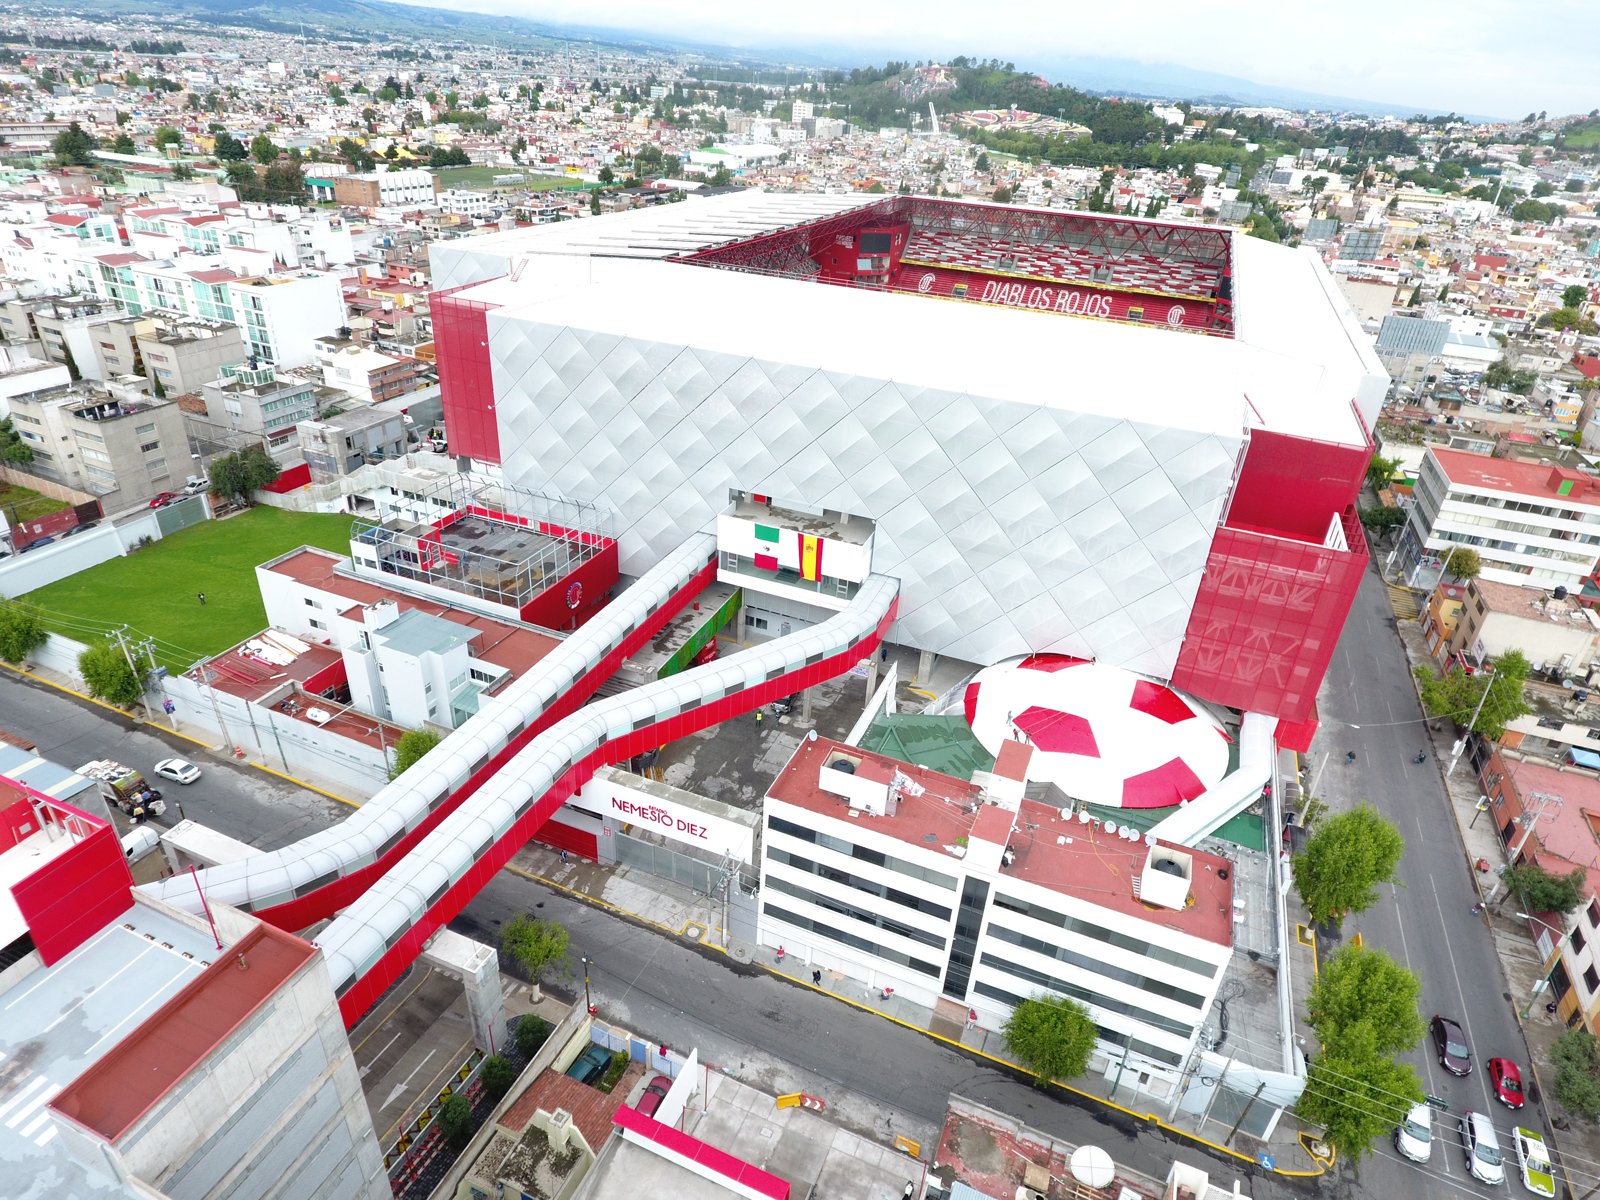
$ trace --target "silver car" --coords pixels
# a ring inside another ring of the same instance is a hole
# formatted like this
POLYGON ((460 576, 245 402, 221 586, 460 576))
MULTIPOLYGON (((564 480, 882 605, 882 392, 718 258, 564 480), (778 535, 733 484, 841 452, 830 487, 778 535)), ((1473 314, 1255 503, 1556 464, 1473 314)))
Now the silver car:
POLYGON ((1470 1111, 1463 1116, 1461 1126, 1467 1169, 1472 1176, 1487 1184, 1498 1186, 1504 1182, 1505 1174, 1502 1154, 1494 1128, 1487 1115, 1470 1111))

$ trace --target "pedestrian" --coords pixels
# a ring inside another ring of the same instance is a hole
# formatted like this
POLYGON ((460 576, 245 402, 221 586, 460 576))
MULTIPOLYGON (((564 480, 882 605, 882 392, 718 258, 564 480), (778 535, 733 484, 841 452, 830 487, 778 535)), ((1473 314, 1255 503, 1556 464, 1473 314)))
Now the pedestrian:
POLYGON ((568 856, 568 852, 564 849, 560 849, 559 852, 560 863, 566 863, 569 861, 568 856))
POLYGON ((880 647, 880 661, 885 664, 888 662, 889 654, 889 649, 887 643, 882 643, 880 647))
POLYGON ((818 969, 814 969, 812 975, 812 981, 814 986, 820 987, 822 980, 822 972, 818 969))
POLYGON ((755 721, 758 726, 764 722, 764 711, 758 708, 755 714, 755 721))
POLYGON ((206 606, 206 598, 205 593, 202 591, 197 593, 198 602, 202 606, 206 606))

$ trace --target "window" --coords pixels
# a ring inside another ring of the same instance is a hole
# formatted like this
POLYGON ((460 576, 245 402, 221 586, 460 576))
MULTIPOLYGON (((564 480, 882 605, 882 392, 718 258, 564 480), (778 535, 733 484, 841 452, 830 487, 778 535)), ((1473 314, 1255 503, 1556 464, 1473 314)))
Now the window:
POLYGON ((1570 935, 1570 943, 1574 954, 1581 951, 1586 944, 1586 940, 1580 928, 1574 927, 1570 935))
POLYGON ((157 441, 142 443, 140 447, 141 452, 149 453, 160 449, 160 443, 158 439, 157 441))
POLYGON ((1591 965, 1585 969, 1583 977, 1586 990, 1591 993, 1600 990, 1600 973, 1597 973, 1595 966, 1591 965))
POLYGON ((1600 899, 1591 899, 1587 908, 1588 919, 1591 926, 1600 927, 1600 899))
POLYGON ((304 600, 304 604, 310 607, 316 608, 320 608, 318 601, 310 597, 306 597, 304 600))
POLYGON ((951 891, 956 890, 957 882, 955 877, 869 848, 856 845, 843 839, 800 826, 775 816, 768 816, 768 826, 770 830, 808 842, 867 863, 892 870, 912 878, 919 879, 951 891))
POLYGON ((308 620, 309 626, 316 629, 325 631, 327 629, 327 625, 323 622, 313 618, 308 620))

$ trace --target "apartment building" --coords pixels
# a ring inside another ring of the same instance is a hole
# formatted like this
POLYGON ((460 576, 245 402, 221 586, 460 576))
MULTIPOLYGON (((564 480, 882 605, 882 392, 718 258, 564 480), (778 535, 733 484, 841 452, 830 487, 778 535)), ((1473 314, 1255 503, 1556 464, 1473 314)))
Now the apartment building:
POLYGON ((183 484, 190 461, 183 416, 177 405, 118 385, 110 387, 84 382, 14 396, 9 400, 15 429, 34 451, 30 472, 99 497, 106 512, 140 503, 183 484))
POLYGON ((247 363, 222 366, 219 378, 204 385, 200 393, 206 408, 206 419, 212 426, 265 441, 270 452, 276 455, 291 453, 296 447, 295 430, 299 423, 316 418, 320 402, 319 389, 311 380, 279 372, 268 366, 252 366, 247 363))
POLYGON ((438 178, 433 172, 421 168, 396 171, 378 171, 335 177, 332 181, 335 200, 342 205, 366 209, 434 204, 440 189, 438 178))
POLYGON ((313 354, 326 386, 337 389, 367 405, 403 396, 426 386, 431 380, 428 366, 415 359, 394 357, 345 338, 319 338, 313 344, 313 354))
POLYGON ((241 328, 234 324, 163 314, 134 318, 146 322, 149 328, 136 339, 145 374, 164 394, 173 396, 201 391, 204 385, 219 380, 224 367, 243 363, 249 356, 241 328))
POLYGON ((1584 678, 1600 647, 1600 615, 1563 593, 1546 593, 1479 578, 1467 582, 1461 610, 1448 644, 1453 653, 1477 665, 1492 660, 1511 649, 1520 650, 1534 668, 1557 667, 1570 676, 1584 678))
POLYGON ((1600 561, 1600 478, 1560 466, 1489 457, 1431 446, 1424 455, 1398 551, 1398 561, 1412 586, 1433 587, 1447 567, 1450 554, 1460 546, 1476 550, 1482 562, 1481 579, 1531 588, 1550 589, 1562 585, 1575 594, 1600 561))
POLYGON ((330 482, 353 473, 368 462, 398 459, 404 456, 406 449, 405 418, 399 413, 382 409, 358 409, 317 420, 301 421, 297 429, 301 449, 314 483, 330 482))
POLYGON ((963 781, 825 738, 804 740, 765 795, 758 924, 760 943, 823 969, 834 968, 966 1020, 997 1028, 1020 1001, 1042 990, 1084 1002, 1099 1030, 1098 1066, 1124 1063, 1126 1080, 1147 1093, 1168 1093, 1177 1084, 1233 953, 1233 894, 1228 861, 1200 851, 1124 837, 1114 829, 1022 797, 1030 746, 1006 742, 992 772, 963 781))
POLYGON ((295 206, 279 207, 263 206, 246 211, 194 213, 174 206, 131 210, 126 214, 130 245, 161 257, 171 253, 173 243, 200 254, 225 255, 232 251, 252 251, 266 256, 262 264, 293 268, 325 268, 331 264, 343 265, 355 262, 354 246, 348 225, 342 216, 302 210, 295 206))

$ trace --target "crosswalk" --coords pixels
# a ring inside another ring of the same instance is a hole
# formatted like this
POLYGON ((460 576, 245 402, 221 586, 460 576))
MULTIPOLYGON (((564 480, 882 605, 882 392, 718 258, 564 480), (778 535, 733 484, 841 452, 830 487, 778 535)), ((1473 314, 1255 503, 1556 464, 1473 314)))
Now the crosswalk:
POLYGON ((47 1107, 62 1088, 42 1074, 29 1072, 14 1061, 8 1063, 0 1052, 0 1124, 13 1135, 25 1138, 40 1147, 46 1146, 58 1133, 47 1107))

